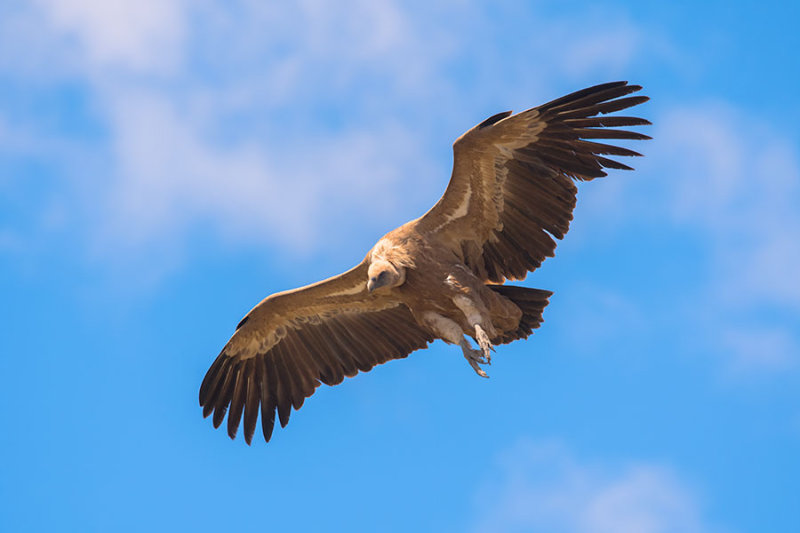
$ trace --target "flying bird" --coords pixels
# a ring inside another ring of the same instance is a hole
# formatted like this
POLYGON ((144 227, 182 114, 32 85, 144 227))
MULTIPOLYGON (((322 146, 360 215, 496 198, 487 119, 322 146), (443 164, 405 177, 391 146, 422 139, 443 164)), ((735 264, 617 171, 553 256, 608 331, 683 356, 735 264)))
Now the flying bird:
POLYGON ((589 87, 514 115, 510 110, 490 117, 460 136, 453 145, 454 157, 452 176, 442 197, 426 214, 384 235, 357 266, 342 274, 308 286, 271 295, 248 312, 206 374, 198 394, 204 417, 212 415, 215 429, 221 425, 227 412, 227 434, 234 439, 243 417, 245 442, 251 444, 260 411, 264 440, 271 440, 276 414, 282 427, 288 423, 292 407, 299 409, 321 383, 332 385, 393 359, 404 357, 438 339, 460 347, 466 360, 478 375, 487 377, 483 366, 490 364, 493 346, 527 338, 542 322, 542 313, 553 292, 504 284, 508 280, 521 280, 555 252, 556 242, 567 233, 577 199, 575 182, 606 176, 605 169, 633 169, 605 156, 640 156, 636 151, 595 141, 599 139, 645 140, 650 136, 618 128, 651 124, 634 116, 607 115, 648 101, 646 96, 628 96, 642 87, 616 82, 589 87))

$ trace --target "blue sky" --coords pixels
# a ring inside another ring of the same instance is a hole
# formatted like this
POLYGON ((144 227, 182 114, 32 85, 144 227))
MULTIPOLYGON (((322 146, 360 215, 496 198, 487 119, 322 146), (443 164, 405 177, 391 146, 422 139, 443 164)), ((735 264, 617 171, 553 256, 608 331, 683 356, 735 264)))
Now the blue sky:
POLYGON ((306 1, 280 7, 246 1, 14 0, 0 4, 0 374, 4 376, 0 438, 0 526, 7 531, 273 530, 622 532, 627 533, 798 531, 800 527, 800 134, 798 6, 779 2, 432 2, 306 1), (524 284, 554 290, 543 328, 527 341, 499 348, 487 381, 477 378, 457 350, 441 343, 333 387, 322 387, 269 443, 232 441, 201 417, 196 391, 205 372, 243 314, 264 296, 333 275, 357 263, 379 236, 428 209, 447 186, 453 139, 492 113, 525 109, 584 86, 619 79, 640 83, 652 100, 638 110, 654 123, 636 170, 581 185, 573 227, 556 254, 524 284))

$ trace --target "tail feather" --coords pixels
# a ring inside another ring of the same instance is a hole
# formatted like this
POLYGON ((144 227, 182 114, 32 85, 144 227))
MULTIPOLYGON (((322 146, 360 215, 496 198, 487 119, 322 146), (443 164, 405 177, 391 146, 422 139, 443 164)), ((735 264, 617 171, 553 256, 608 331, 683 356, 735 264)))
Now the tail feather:
POLYGON ((544 308, 549 304, 549 298, 554 293, 550 291, 510 285, 493 285, 489 284, 488 288, 509 299, 519 307, 523 314, 517 330, 506 332, 491 340, 492 344, 505 344, 521 338, 526 338, 544 322, 542 316, 544 308))

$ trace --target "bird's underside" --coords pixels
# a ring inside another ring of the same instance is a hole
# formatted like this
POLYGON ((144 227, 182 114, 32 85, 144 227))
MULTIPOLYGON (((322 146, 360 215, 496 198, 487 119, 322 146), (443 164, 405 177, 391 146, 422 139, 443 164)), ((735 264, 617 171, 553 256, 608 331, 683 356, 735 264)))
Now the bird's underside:
POLYGON ((647 96, 627 96, 642 88, 621 81, 588 88, 514 115, 510 111, 495 115, 463 134, 454 144, 453 174, 444 195, 429 212, 382 237, 358 266, 340 275, 309 286, 268 296, 247 314, 208 371, 198 394, 204 416, 212 415, 215 428, 228 416, 227 431, 233 439, 243 418, 246 443, 251 443, 260 412, 264 439, 270 441, 276 414, 282 426, 287 425, 292 407, 297 410, 321 383, 331 385, 392 359, 402 358, 438 339, 460 346, 470 366, 481 376, 487 377, 483 366, 490 364, 493 346, 528 337, 542 322, 542 313, 552 292, 505 284, 506 280, 521 280, 555 252, 556 241, 567 233, 577 199, 574 180, 583 181, 606 176, 605 169, 631 169, 607 156, 639 156, 632 150, 599 142, 595 139, 643 140, 649 136, 618 128, 650 124, 646 119, 611 114, 647 101, 647 96))

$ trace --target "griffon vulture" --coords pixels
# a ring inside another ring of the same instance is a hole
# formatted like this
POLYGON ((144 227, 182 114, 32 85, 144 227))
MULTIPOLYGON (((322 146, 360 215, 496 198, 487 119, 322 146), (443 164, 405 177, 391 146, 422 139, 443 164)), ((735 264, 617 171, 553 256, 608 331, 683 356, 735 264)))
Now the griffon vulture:
POLYGON ((443 196, 427 213, 383 236, 358 265, 343 274, 305 287, 271 295, 252 308, 206 373, 198 394, 205 418, 213 413, 213 425, 218 428, 228 413, 227 432, 234 439, 243 416, 245 441, 251 443, 260 410, 264 439, 270 441, 277 412, 281 426, 287 425, 292 407, 299 409, 320 384, 333 385, 390 360, 404 357, 438 339, 460 346, 466 360, 478 375, 487 377, 480 365, 489 365, 493 346, 526 338, 542 323, 542 313, 552 292, 502 284, 507 280, 521 280, 555 252, 556 241, 567 233, 577 198, 574 182, 606 176, 604 169, 632 169, 605 156, 640 156, 630 149, 602 143, 595 139, 649 140, 645 134, 612 128, 649 125, 649 120, 628 116, 605 116, 647 101, 647 96, 626 96, 642 88, 625 82, 612 82, 584 89, 515 115, 510 111, 493 115, 455 140, 452 176, 443 196), (475 350, 465 336, 473 337, 479 347, 475 350))

